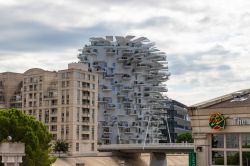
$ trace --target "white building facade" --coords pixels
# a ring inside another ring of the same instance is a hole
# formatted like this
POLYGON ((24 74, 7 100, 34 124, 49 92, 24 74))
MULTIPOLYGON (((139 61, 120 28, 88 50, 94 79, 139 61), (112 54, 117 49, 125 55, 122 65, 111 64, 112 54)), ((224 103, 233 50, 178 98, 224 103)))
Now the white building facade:
POLYGON ((134 36, 128 36, 124 37, 120 36, 106 36, 106 38, 90 38, 90 45, 85 45, 84 49, 80 49, 80 53, 78 57, 82 63, 88 64, 90 70, 97 72, 99 76, 99 89, 98 96, 99 110, 98 114, 99 128, 99 135, 98 142, 102 144, 112 144, 143 143, 155 143, 159 141, 159 137, 161 133, 158 127, 162 123, 161 116, 165 99, 164 98, 161 93, 168 91, 162 83, 168 80, 169 75, 165 52, 161 52, 145 37, 134 39, 134 36))

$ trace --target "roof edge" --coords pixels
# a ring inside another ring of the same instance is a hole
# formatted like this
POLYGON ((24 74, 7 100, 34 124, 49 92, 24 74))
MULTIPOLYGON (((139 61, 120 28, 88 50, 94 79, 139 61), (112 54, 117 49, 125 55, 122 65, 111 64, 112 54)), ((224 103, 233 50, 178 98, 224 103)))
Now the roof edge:
POLYGON ((229 100, 233 98, 233 95, 231 95, 237 92, 241 92, 244 91, 246 95, 247 94, 250 94, 250 89, 241 89, 243 90, 239 90, 225 95, 212 99, 202 102, 189 106, 189 109, 195 109, 200 108, 198 109, 203 108, 216 104, 217 104, 224 101, 229 100))

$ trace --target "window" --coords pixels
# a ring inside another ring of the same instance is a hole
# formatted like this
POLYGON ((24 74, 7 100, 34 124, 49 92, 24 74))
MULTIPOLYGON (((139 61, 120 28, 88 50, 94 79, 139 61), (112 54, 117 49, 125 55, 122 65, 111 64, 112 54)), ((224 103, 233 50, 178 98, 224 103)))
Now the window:
POLYGON ((79 79, 80 79, 80 73, 78 72, 76 72, 76 78, 79 79))
POLYGON ((92 109, 92 120, 94 124, 95 122, 95 109, 92 109))
POLYGON ((81 126, 77 125, 77 130, 76 134, 78 141, 79 139, 79 133, 80 127, 81 126))
POLYGON ((239 148, 239 134, 226 134, 226 148, 239 148))
POLYGON ((92 89, 95 89, 95 84, 92 84, 92 89))
POLYGON ((244 164, 242 165, 248 165, 250 161, 250 152, 248 148, 247 150, 249 143, 249 139, 250 133, 241 133, 243 134, 235 133, 230 133, 226 134, 212 134, 211 144, 212 146, 211 153, 212 161, 212 165, 232 165, 236 166, 240 165, 240 161, 241 159, 244 164), (238 145, 242 144, 242 148, 238 145))
POLYGON ((228 152, 226 152, 227 156, 227 165, 240 165, 239 158, 239 152, 226 151, 228 152))
POLYGON ((81 121, 80 120, 80 109, 81 108, 77 107, 77 122, 81 121))
POLYGON ((78 153, 79 149, 79 143, 76 143, 76 150, 78 153))
MULTIPOLYGON (((250 133, 245 133, 243 134, 242 135, 242 148, 250 148, 250 133)), ((249 162, 250 164, 250 161, 249 162)))
POLYGON ((95 81, 95 75, 93 75, 92 78, 93 81, 95 81))
POLYGON ((246 166, 250 164, 250 152, 242 152, 242 156, 243 166, 246 166))
POLYGON ((65 87, 65 81, 62 81, 62 87, 65 87))
POLYGON ((217 165, 224 165, 224 152, 222 151, 213 151, 212 154, 212 164, 217 165))
POLYGON ((95 131, 93 126, 92 128, 91 134, 92 136, 92 140, 96 139, 95 138, 95 131))
POLYGON ((213 134, 212 137, 212 148, 224 148, 224 134, 213 134))

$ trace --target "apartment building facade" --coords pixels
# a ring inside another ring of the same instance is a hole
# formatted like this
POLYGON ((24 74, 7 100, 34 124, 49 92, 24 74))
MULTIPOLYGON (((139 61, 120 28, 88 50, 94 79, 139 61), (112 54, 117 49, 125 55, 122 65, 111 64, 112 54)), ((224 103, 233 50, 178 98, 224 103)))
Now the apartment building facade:
POLYGON ((166 106, 164 110, 163 117, 164 115, 163 120, 159 127, 162 132, 162 134, 160 137, 160 143, 164 143, 171 142, 173 143, 176 142, 177 137, 179 134, 186 133, 191 133, 191 122, 189 117, 187 108, 189 108, 186 105, 178 101, 169 99, 169 100, 166 101, 166 106))
MULTIPOLYGON (((53 140, 57 140, 59 139, 66 140, 70 146, 69 154, 91 153, 97 151, 97 125, 96 125, 98 109, 98 100, 97 96, 98 88, 98 77, 94 72, 89 72, 87 66, 77 63, 73 63, 65 70, 61 70, 57 72, 53 71, 46 71, 42 69, 34 68, 28 70, 22 74, 15 74, 21 77, 15 83, 7 84, 6 80, 0 77, 0 81, 2 81, 3 96, 2 101, 5 108, 17 108, 21 109, 26 113, 35 117, 40 121, 44 123, 53 136, 53 140), (16 91, 5 91, 7 85, 12 86, 16 91), (8 94, 10 97, 4 94, 8 94)), ((9 79, 13 79, 13 73, 9 79)))
POLYGON ((168 80, 169 76, 165 52, 161 52, 145 37, 134 39, 134 36, 125 36, 127 37, 117 36, 106 36, 106 38, 96 37, 98 38, 90 38, 90 44, 81 49, 78 57, 81 62, 88 65, 89 69, 98 73, 99 77, 99 95, 98 93, 99 107, 98 119, 99 123, 99 143, 104 144, 112 144, 145 143, 154 143, 159 142, 159 135, 161 134, 158 127, 160 122, 163 110, 165 99, 161 93, 167 91, 166 87, 162 83, 168 80))

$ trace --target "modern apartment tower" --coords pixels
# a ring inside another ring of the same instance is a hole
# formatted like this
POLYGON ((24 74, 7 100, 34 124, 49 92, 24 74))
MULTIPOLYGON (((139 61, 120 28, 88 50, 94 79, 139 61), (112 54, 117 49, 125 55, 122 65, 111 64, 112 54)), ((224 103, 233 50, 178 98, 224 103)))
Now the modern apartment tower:
POLYGON ((158 128, 161 122, 165 99, 164 98, 161 93, 168 91, 162 83, 168 80, 169 75, 165 52, 161 52, 153 45, 156 45, 143 36, 134 40, 134 36, 128 36, 124 37, 120 36, 106 36, 106 38, 96 37, 90 39, 90 44, 81 49, 78 57, 81 62, 88 65, 89 70, 99 73, 99 92, 98 96, 99 106, 98 120, 99 122, 99 143, 106 144, 114 144, 118 143, 122 144, 133 143, 154 143, 159 142, 159 137, 161 132, 158 128))
POLYGON ((26 113, 35 117, 40 121, 44 123, 53 136, 53 140, 64 140, 68 142, 70 146, 69 153, 72 155, 84 153, 92 153, 97 151, 97 116, 98 110, 97 106, 98 96, 97 94, 98 90, 98 76, 93 72, 89 72, 86 65, 78 63, 69 64, 68 69, 57 71, 47 71, 37 68, 30 69, 22 74, 16 73, 4 73, 0 74, 0 83, 1 93, 0 100, 3 108, 17 108, 21 109, 26 113))

